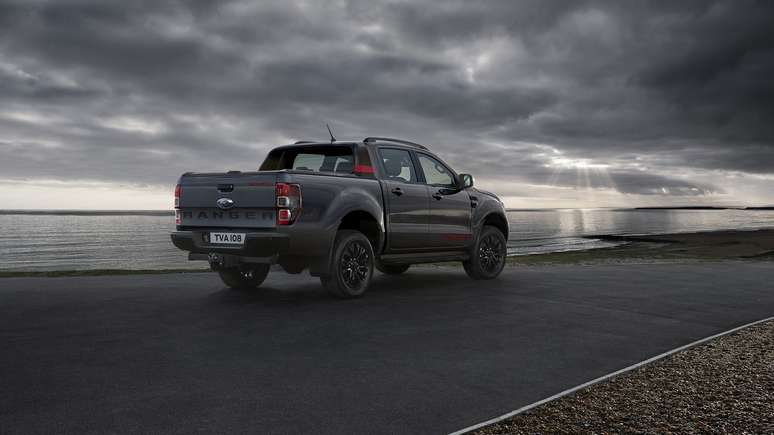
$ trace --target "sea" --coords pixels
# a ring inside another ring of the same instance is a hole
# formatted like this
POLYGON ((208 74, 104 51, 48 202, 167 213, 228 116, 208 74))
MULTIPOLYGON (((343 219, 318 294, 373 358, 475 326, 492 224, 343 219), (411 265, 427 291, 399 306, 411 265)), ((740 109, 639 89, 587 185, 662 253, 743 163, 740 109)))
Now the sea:
MULTIPOLYGON (((185 253, 176 249, 170 242, 169 233, 174 230, 174 216, 168 212, 96 212, 90 211, 52 212, 30 211, 0 211, 0 271, 41 271, 107 269, 189 269, 207 267, 203 262, 189 262, 185 253)), ((601 235, 642 235, 734 229, 749 230, 774 227, 774 210, 714 209, 709 210, 639 209, 553 209, 549 210, 511 210, 507 212, 510 225, 508 253, 513 256, 591 249, 614 246, 617 242, 606 241, 593 237, 601 235)))

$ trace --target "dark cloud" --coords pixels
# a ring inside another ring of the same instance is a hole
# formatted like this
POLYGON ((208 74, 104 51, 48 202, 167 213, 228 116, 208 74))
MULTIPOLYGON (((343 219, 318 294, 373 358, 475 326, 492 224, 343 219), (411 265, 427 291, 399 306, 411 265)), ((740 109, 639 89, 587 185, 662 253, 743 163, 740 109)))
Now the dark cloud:
POLYGON ((482 178, 567 187, 613 188, 622 193, 670 196, 702 196, 724 191, 726 181, 707 174, 720 173, 774 175, 774 3, 763 1, 618 2, 612 1, 440 2, 337 2, 37 1, 0 1, 0 165, 3 178, 93 179, 118 182, 171 183, 181 171, 256 167, 269 147, 295 139, 325 138, 324 123, 331 122, 340 137, 357 138, 374 134, 400 136, 428 143, 451 163, 482 178))

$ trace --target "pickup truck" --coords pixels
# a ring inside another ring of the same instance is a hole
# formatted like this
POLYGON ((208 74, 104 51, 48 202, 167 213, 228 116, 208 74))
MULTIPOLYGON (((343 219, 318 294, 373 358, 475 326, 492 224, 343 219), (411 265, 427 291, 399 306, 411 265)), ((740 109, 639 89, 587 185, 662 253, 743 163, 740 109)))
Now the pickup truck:
POLYGON ((296 274, 308 269, 332 295, 343 298, 359 297, 367 290, 375 268, 386 274, 401 274, 417 263, 461 261, 468 276, 477 280, 496 278, 504 268, 509 227, 502 202, 493 194, 475 188, 471 174, 457 174, 448 165, 422 145, 398 139, 370 137, 360 142, 333 141, 329 142, 302 141, 272 149, 257 172, 186 173, 181 176, 175 190, 176 231, 171 234, 173 245, 189 253, 189 260, 206 260, 227 286, 237 289, 255 289, 265 280, 272 264, 278 264, 288 273, 296 274))

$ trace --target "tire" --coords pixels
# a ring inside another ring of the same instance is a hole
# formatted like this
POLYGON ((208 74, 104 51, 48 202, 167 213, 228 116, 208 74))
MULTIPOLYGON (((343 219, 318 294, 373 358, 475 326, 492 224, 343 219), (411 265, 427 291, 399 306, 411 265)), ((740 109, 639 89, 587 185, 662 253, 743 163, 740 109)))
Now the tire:
POLYGON ((330 294, 337 297, 347 299, 361 297, 365 292, 370 284, 374 267, 374 258, 373 249, 368 239, 360 231, 348 230, 342 230, 337 233, 334 244, 332 257, 327 275, 320 277, 321 283, 330 294))
POLYGON ((405 272, 410 268, 411 264, 383 264, 378 261, 375 265, 376 269, 385 274, 392 275, 396 275, 401 274, 405 272))
POLYGON ((269 272, 270 265, 266 264, 245 266, 238 268, 232 268, 220 270, 219 274, 224 284, 233 289, 242 290, 252 290, 258 288, 266 278, 269 272))
POLYGON ((473 247, 470 259, 463 262, 464 268, 469 277, 475 280, 487 280, 496 278, 502 271, 504 267, 507 253, 506 246, 506 239, 500 230, 492 226, 484 226, 481 231, 473 247))

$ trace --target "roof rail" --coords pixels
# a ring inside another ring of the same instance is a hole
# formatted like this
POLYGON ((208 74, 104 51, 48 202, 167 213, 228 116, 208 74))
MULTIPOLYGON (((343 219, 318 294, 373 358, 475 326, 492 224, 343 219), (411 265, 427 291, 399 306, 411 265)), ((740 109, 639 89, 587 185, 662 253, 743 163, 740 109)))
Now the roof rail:
POLYGON ((405 145, 416 147, 421 149, 428 150, 428 148, 420 144, 404 140, 392 138, 380 137, 368 137, 363 140, 363 142, 371 142, 382 141, 398 143, 405 145))
POLYGON ((294 144, 310 144, 315 143, 317 142, 305 140, 301 140, 299 141, 294 142, 294 144))

